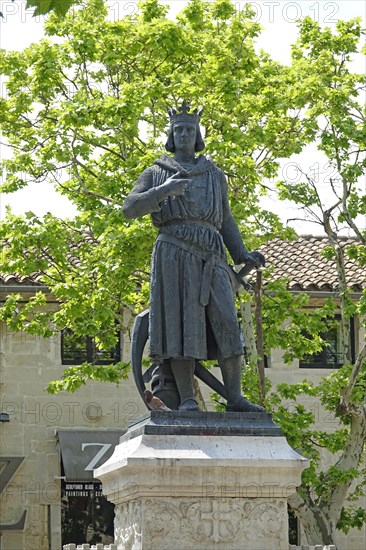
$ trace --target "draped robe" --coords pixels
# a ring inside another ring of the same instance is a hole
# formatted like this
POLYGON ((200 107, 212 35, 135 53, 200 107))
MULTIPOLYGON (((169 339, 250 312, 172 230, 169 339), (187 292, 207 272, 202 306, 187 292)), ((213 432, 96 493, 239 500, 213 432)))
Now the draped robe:
POLYGON ((173 358, 224 359, 243 353, 243 343, 238 323, 225 246, 229 251, 235 263, 242 263, 247 251, 242 241, 238 228, 231 215, 227 194, 227 184, 224 174, 213 162, 202 155, 197 158, 195 166, 187 171, 170 156, 164 154, 154 165, 143 172, 122 207, 128 217, 137 217, 150 213, 154 225, 160 229, 154 248, 151 263, 149 339, 151 357, 161 359, 173 358), (167 197, 159 202, 156 189, 177 172, 190 180, 184 195, 167 197))

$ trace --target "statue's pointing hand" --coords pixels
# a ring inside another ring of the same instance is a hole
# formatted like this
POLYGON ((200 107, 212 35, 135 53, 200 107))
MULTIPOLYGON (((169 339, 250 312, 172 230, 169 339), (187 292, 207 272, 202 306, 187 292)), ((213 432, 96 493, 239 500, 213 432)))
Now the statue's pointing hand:
POLYGON ((182 172, 178 172, 167 179, 165 183, 161 187, 165 192, 165 196, 179 196, 183 195, 187 189, 189 183, 189 179, 182 177, 182 172))

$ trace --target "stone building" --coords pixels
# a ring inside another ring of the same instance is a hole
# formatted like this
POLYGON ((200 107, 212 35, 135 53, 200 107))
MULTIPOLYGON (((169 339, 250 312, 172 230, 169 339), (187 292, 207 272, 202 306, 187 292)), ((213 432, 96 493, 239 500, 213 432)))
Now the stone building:
MULTIPOLYGON (((82 358, 87 358, 93 345, 90 339, 85 339, 85 346, 73 350, 67 334, 48 339, 33 335, 11 332, 4 323, 0 323, 0 373, 1 405, 0 504, 1 513, 0 548, 4 550, 58 550, 68 542, 102 542, 107 544, 113 541, 113 511, 100 495, 100 486, 92 477, 93 469, 103 463, 111 454, 120 434, 125 431, 130 420, 143 414, 146 410, 131 378, 118 386, 90 382, 75 393, 50 395, 45 392, 45 387, 49 381, 60 377, 66 365, 75 364, 82 358)), ((328 297, 337 296, 337 278, 334 263, 323 258, 320 253, 326 242, 324 238, 307 236, 293 242, 273 241, 265 247, 266 262, 275 266, 273 277, 286 277, 290 278, 289 289, 293 292, 307 292, 311 298, 311 306, 319 305, 328 297)), ((329 333, 330 347, 303 362, 295 361, 290 365, 284 365, 282 350, 273 349, 267 359, 266 374, 274 385, 283 381, 296 383, 306 378, 316 382, 338 366, 339 341, 337 331, 329 333)), ((37 276, 28 278, 0 275, 0 304, 9 293, 20 293, 25 302, 37 290, 46 290, 37 276)), ((350 262, 347 267, 350 287, 356 299, 365 287, 365 272, 350 262)), ((364 530, 350 530, 348 537, 341 537, 342 550, 363 550, 366 546, 366 535, 364 530)), ((317 402, 311 402, 319 428, 334 430, 336 420, 325 412, 317 402)), ((352 351, 356 354, 365 339, 365 331, 359 318, 352 319, 352 351)), ((129 361, 129 343, 121 340, 116 353, 125 361, 129 361)), ((48 294, 48 308, 58 308, 52 296, 48 294)), ((204 396, 210 410, 209 392, 205 387, 204 396)), ((102 361, 113 360, 103 356, 102 361)))

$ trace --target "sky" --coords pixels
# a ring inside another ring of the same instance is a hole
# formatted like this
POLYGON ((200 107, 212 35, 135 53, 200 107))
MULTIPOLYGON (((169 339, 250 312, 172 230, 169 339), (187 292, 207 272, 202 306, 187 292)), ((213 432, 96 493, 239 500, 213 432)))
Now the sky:
MULTIPOLYGON (((263 26, 263 31, 258 41, 258 46, 269 52, 273 58, 283 63, 290 63, 290 46, 296 40, 297 30, 296 19, 309 16, 324 26, 334 27, 338 19, 349 19, 360 15, 366 24, 366 2, 362 0, 337 0, 333 1, 323 0, 254 0, 249 2, 256 13, 256 20, 263 26)), ((3 18, 0 22, 0 48, 11 50, 22 50, 30 44, 39 41, 43 35, 44 16, 32 17, 33 9, 25 9, 26 1, 0 0, 0 10, 3 14, 3 18)), ((51 184, 44 183, 31 186, 14 194, 0 196, 0 221, 4 216, 6 205, 11 205, 13 213, 20 214, 30 210, 41 216, 49 211, 60 217, 70 217, 76 212, 68 200, 54 191, 51 184)), ((318 155, 314 147, 308 147, 302 155, 290 158, 281 168, 282 174, 294 180, 299 177, 297 163, 305 170, 314 169, 321 176, 330 171, 323 158, 318 155)), ((114 20, 138 11, 137 1, 127 0, 109 0, 109 18, 114 20)), ((280 204, 270 196, 262 200, 263 206, 280 214, 283 220, 297 217, 298 213, 291 208, 289 204, 280 204)), ((297 221, 290 224, 299 232, 319 234, 319 227, 297 221)), ((161 0, 161 4, 169 4, 171 17, 185 6, 187 0, 161 0)), ((366 70, 365 60, 360 60, 354 67, 355 71, 361 72, 366 70)), ((9 155, 8 148, 0 145, 0 154, 2 158, 9 155)), ((237 9, 241 9, 246 2, 235 0, 231 0, 237 9)))

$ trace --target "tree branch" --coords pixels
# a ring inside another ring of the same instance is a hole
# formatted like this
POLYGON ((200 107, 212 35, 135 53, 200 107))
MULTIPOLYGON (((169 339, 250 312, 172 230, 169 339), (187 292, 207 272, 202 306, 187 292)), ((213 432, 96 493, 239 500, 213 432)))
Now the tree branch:
MULTIPOLYGON (((92 196, 101 200, 105 201, 109 204, 116 204, 112 200, 102 195, 89 190, 88 189, 83 179, 80 175, 78 170, 77 170, 76 166, 74 166, 75 172, 75 174, 81 186, 83 193, 89 196, 92 196)), ((81 167, 85 168, 82 163, 81 163, 75 159, 75 162, 81 166, 81 167)))
MULTIPOLYGON (((342 399, 341 408, 346 412, 352 412, 354 406, 352 403, 351 395, 361 371, 363 366, 366 361, 366 342, 363 347, 359 353, 351 374, 349 378, 347 386, 342 392, 342 399)), ((365 400, 364 404, 366 407, 366 391, 365 394, 365 400)))

